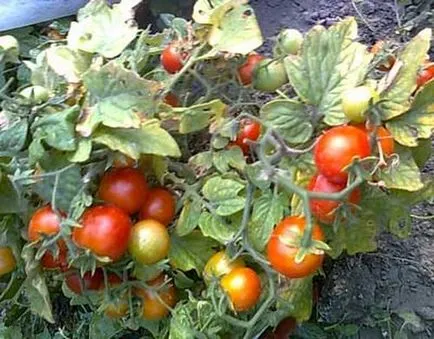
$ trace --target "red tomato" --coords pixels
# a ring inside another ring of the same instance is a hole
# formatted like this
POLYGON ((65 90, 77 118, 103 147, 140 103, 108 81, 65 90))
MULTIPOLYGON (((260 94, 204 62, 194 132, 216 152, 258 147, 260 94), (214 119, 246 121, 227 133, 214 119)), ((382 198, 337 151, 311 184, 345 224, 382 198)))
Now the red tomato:
POLYGON ((223 289, 227 294, 231 302, 233 309, 238 312, 246 311, 254 307, 260 298, 262 288, 261 287, 261 281, 257 273, 250 268, 244 267, 240 267, 234 269, 222 278, 220 283, 223 289))
POLYGON ((16 260, 14 255, 9 247, 0 247, 0 277, 13 271, 16 267, 16 260))
MULTIPOLYGON (((382 126, 378 126, 376 132, 377 137, 376 138, 379 143, 380 146, 384 155, 389 156, 393 154, 394 152, 394 146, 395 148, 393 136, 391 134, 386 128, 382 126)), ((375 127, 371 126, 367 128, 365 124, 359 124, 354 126, 358 128, 366 133, 369 141, 369 133, 373 131, 375 127)))
POLYGON ((167 307, 173 308, 176 304, 177 300, 176 295, 176 290, 171 282, 165 284, 165 277, 163 274, 155 279, 146 283, 150 286, 155 288, 155 290, 149 289, 137 289, 135 292, 138 297, 142 299, 142 317, 147 320, 159 320, 164 318, 168 315, 170 311, 167 307))
POLYGON ((171 192, 164 188, 154 188, 149 191, 148 196, 144 204, 140 210, 140 220, 151 219, 155 220, 166 226, 168 226, 173 219, 175 215, 175 207, 176 203, 174 197, 171 192))
POLYGON ((297 326, 296 319, 291 317, 287 317, 287 318, 282 319, 274 331, 274 339, 286 339, 290 338, 290 335, 293 334, 297 326))
MULTIPOLYGON (((302 262, 296 264, 295 260, 299 247, 289 243, 301 241, 306 225, 305 217, 291 216, 282 220, 276 227, 273 232, 267 245, 267 256, 271 265, 276 271, 289 278, 301 278, 309 275, 315 272, 322 264, 324 258, 324 254, 318 254, 310 253, 305 256, 302 262)), ((324 235, 320 227, 316 224, 314 224, 312 235, 312 240, 324 241, 324 235)))
POLYGON ((424 66, 421 72, 419 72, 417 79, 417 85, 418 87, 422 87, 423 86, 434 78, 434 63, 429 63, 425 65, 424 66))
POLYGON ((177 96, 174 94, 170 92, 165 96, 165 97, 163 101, 168 105, 172 106, 173 107, 177 107, 181 106, 180 102, 177 96))
POLYGON ((240 147, 246 156, 249 152, 249 147, 248 140, 255 141, 259 138, 261 131, 261 126, 258 122, 249 120, 250 119, 245 119, 240 122, 240 130, 233 144, 234 144, 240 147))
MULTIPOLYGON (((310 208, 313 215, 320 221, 326 224, 330 224, 334 222, 335 216, 335 211, 341 203, 338 201, 328 200, 310 199, 310 208)), ((345 188, 345 184, 336 184, 328 181, 326 177, 320 174, 316 174, 310 181, 308 188, 309 191, 327 193, 337 193, 341 191, 345 188)), ((353 204, 359 203, 361 198, 361 193, 359 188, 355 188, 350 194, 348 198, 348 201, 353 204)))
POLYGON ((102 205, 87 209, 83 214, 81 223, 82 227, 75 227, 72 234, 72 238, 78 246, 89 249, 98 256, 104 257, 108 257, 112 260, 115 261, 121 258, 127 250, 130 233, 132 225, 130 218, 125 212, 116 206, 106 205, 102 205))
POLYGON ((28 237, 29 241, 33 242, 37 240, 41 239, 41 235, 49 236, 54 235, 58 233, 60 229, 60 223, 61 221, 57 214, 53 211, 50 205, 46 205, 35 212, 32 216, 29 223, 28 232, 28 237))
POLYGON ((371 155, 370 144, 364 132, 353 126, 339 126, 330 129, 319 138, 314 150, 314 160, 319 172, 325 176, 330 182, 341 184, 346 182, 349 174, 343 170, 352 163, 353 159, 357 158, 362 159, 371 155))
POLYGON ((101 289, 101 285, 103 282, 104 277, 101 269, 96 269, 93 276, 91 272, 86 272, 82 278, 78 272, 69 272, 66 276, 65 282, 69 289, 75 293, 80 295, 84 291, 93 290, 97 290, 101 289))
POLYGON ((163 51, 161 55, 161 63, 165 70, 170 74, 174 74, 180 71, 183 67, 184 63, 189 57, 188 53, 184 51, 179 47, 174 44, 169 44, 163 51))
POLYGON ((121 168, 113 168, 105 173, 100 183, 98 194, 100 198, 106 202, 113 204, 121 208, 126 212, 130 214, 138 212, 144 203, 148 193, 148 186, 145 176, 137 169, 126 167, 121 168))
POLYGON ((251 84, 253 80, 253 71, 258 63, 264 59, 264 58, 261 54, 251 53, 247 58, 247 59, 243 65, 239 67, 238 72, 239 78, 241 83, 245 86, 251 84))
POLYGON ((58 244, 59 250, 57 258, 51 251, 46 251, 41 259, 41 263, 44 268, 50 270, 54 269, 58 269, 64 272, 68 270, 68 260, 67 247, 64 241, 59 239, 58 244))

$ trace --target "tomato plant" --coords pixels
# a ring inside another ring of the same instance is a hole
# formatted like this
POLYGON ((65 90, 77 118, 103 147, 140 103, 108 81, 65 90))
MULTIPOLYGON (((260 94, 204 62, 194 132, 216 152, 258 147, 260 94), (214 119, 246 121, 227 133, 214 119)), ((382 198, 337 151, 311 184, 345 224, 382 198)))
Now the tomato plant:
POLYGON ((191 337, 198 333, 205 337, 255 338, 269 328, 288 333, 296 321, 301 330, 312 314, 312 285, 326 255, 332 260, 340 256, 375 251, 379 232, 389 232, 402 238, 411 228, 411 206, 432 197, 432 180, 420 172, 431 151, 433 80, 418 87, 417 78, 430 47, 431 31, 424 30, 405 43, 392 41, 372 53, 357 36, 357 21, 353 18, 342 19, 329 27, 316 26, 303 34, 286 27, 261 50, 264 41, 253 8, 245 1, 196 1, 191 22, 170 15, 160 17, 167 27, 161 32, 138 28, 132 15, 135 1, 123 1, 110 7, 104 0, 89 1, 71 25, 55 24, 63 41, 49 41, 32 27, 22 47, 12 36, 0 36, 0 249, 9 249, 2 281, 2 331, 21 331, 22 337, 70 337, 127 336, 132 332, 155 337, 191 337), (274 52, 274 59, 263 58, 257 51, 274 52), (383 69, 393 57, 396 65, 387 71, 383 69), (324 226, 325 236, 316 221, 334 226, 324 226))
POLYGON ((265 58, 262 55, 254 53, 253 53, 249 55, 248 56, 245 62, 245 63, 238 68, 238 75, 241 83, 246 86, 246 85, 250 85, 252 82, 253 74, 254 70, 260 61, 261 61, 265 58))
MULTIPOLYGON (((310 208, 314 216, 320 221, 324 223, 329 224, 333 223, 335 216, 335 212, 341 203, 338 201, 310 199, 310 208)), ((334 193, 342 191, 346 186, 343 184, 336 184, 328 181, 326 177, 320 174, 316 174, 318 175, 313 176, 309 183, 308 188, 309 191, 328 193, 334 193)), ((352 204, 358 204, 361 199, 361 193, 359 188, 355 188, 350 194, 348 198, 348 202, 352 204)))
POLYGON ((367 138, 367 134, 352 126, 339 126, 326 131, 319 139, 314 150, 314 157, 315 163, 320 173, 324 175, 329 181, 339 184, 346 183, 349 174, 344 169, 351 164, 354 159, 362 159, 371 155, 371 148, 367 138))
POLYGON ((106 202, 113 204, 121 208, 130 214, 137 213, 146 199, 148 192, 148 187, 146 179, 138 169, 127 167, 121 168, 114 168, 105 173, 101 180, 98 193, 99 197, 106 202))
POLYGON ((72 236, 73 239, 78 246, 88 249, 98 256, 103 257, 107 257, 112 260, 115 261, 121 258, 127 250, 132 224, 130 218, 124 211, 117 207, 108 205, 102 205, 90 208, 85 211, 81 220, 81 227, 75 227, 72 236))
POLYGON ((134 225, 132 229, 128 247, 131 255, 138 263, 149 265, 154 264, 166 257, 169 251, 170 241, 169 234, 165 226, 156 220, 148 219, 147 220, 143 220, 134 225))
POLYGON ((16 265, 16 260, 10 248, 6 247, 1 247, 0 250, 0 277, 11 272, 15 269, 16 265))
POLYGON ((172 283, 166 281, 165 275, 161 275, 148 283, 149 288, 143 289, 139 289, 135 291, 136 295, 141 299, 141 316, 147 320, 159 320, 168 316, 171 308, 174 307, 177 301, 176 290, 172 283))
MULTIPOLYGON (((267 245, 267 256, 270 263, 275 270, 287 277, 292 278, 301 278, 311 274, 321 267, 324 257, 324 253, 317 253, 313 252, 306 255, 301 262, 296 262, 296 257, 300 243, 300 239, 306 227, 306 220, 302 217, 292 216, 294 217, 287 217, 278 224, 274 230, 267 245)), ((314 224, 312 231, 312 240, 324 241, 324 235, 319 225, 314 224)))
POLYGON ((148 219, 152 219, 157 221, 166 226, 170 224, 173 219, 175 215, 175 198, 171 192, 164 188, 153 188, 147 193, 147 198, 142 206, 140 210, 140 219, 143 220, 148 219))
POLYGON ((257 273, 253 269, 245 267, 239 267, 232 270, 221 279, 221 285, 223 289, 227 294, 234 310, 238 312, 247 311, 256 305, 260 297, 262 289, 261 285, 261 281, 257 273))

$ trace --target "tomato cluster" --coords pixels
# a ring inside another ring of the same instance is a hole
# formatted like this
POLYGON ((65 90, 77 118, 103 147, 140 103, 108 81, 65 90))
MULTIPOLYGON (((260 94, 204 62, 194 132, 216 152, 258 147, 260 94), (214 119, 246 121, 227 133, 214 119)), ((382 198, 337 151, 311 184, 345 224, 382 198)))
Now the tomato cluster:
MULTIPOLYGON (((87 272, 82 276, 69 262, 66 241, 72 241, 77 247, 90 252, 101 262, 118 262, 128 251, 135 262, 141 265, 152 265, 167 257, 170 244, 170 237, 167 227, 175 217, 175 200, 173 195, 168 189, 161 187, 149 188, 145 177, 140 170, 132 167, 133 162, 117 154, 115 160, 120 161, 102 176, 96 196, 104 203, 87 208, 82 215, 77 226, 73 227, 70 239, 65 239, 66 235, 59 236, 62 229, 62 220, 66 218, 66 214, 53 210, 50 205, 39 208, 31 217, 28 228, 28 240, 36 245, 48 237, 58 237, 56 251, 46 250, 41 260, 41 265, 46 269, 56 269, 64 272, 66 286, 74 293, 79 294, 90 292, 99 293, 107 288, 117 288, 124 282, 114 273, 108 273, 108 287, 104 283, 104 277, 102 265, 93 272, 87 272), (135 218, 138 222, 132 225, 135 218)), ((169 311, 166 306, 173 307, 176 301, 174 287, 171 283, 160 291, 153 291, 166 279, 160 277, 145 283, 148 287, 135 290, 135 294, 142 302, 144 319, 155 320, 167 316, 169 311)), ((126 292, 104 305, 106 316, 118 318, 127 314, 129 307, 126 292)), ((7 274, 15 264, 9 249, 0 250, 0 274, 7 274)))

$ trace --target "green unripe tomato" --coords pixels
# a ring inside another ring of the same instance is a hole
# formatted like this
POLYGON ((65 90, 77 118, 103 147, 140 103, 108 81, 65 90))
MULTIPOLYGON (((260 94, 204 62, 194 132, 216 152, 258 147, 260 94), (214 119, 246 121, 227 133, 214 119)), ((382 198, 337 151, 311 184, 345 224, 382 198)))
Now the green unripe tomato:
POLYGON ((357 123, 361 123, 366 120, 365 113, 369 107, 370 102, 372 98, 374 103, 378 101, 379 97, 375 90, 370 87, 366 86, 361 86, 344 91, 342 97, 342 108, 346 116, 349 120, 357 123))
POLYGON ((303 36, 301 32, 295 29, 286 29, 281 31, 277 38, 277 43, 274 50, 276 56, 281 56, 290 54, 297 55, 299 51, 303 42, 303 36))
POLYGON ((30 100, 34 103, 36 104, 40 104, 47 101, 49 98, 49 92, 46 88, 41 86, 35 85, 36 86, 31 86, 24 89, 18 93, 22 96, 30 100))
POLYGON ((10 35, 6 35, 4 36, 0 36, 0 52, 2 49, 5 53, 5 61, 8 62, 16 62, 18 61, 19 49, 19 44, 16 38, 10 35))
POLYGON ((284 66, 282 61, 269 59, 265 59, 257 65, 254 71, 253 82, 253 87, 258 90, 266 92, 273 92, 288 82, 288 77, 284 66))

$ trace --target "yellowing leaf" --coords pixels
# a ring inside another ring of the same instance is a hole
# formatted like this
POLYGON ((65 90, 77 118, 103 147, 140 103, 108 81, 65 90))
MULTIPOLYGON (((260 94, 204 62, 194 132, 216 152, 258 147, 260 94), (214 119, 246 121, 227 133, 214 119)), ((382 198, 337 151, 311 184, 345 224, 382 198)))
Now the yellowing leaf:
POLYGON ((363 45, 354 41, 357 37, 357 25, 354 18, 348 18, 326 30, 323 26, 316 26, 306 35, 300 56, 286 56, 285 65, 290 82, 301 99, 308 104, 316 106, 318 114, 323 114, 325 123, 329 125, 339 125, 347 121, 342 109, 341 100, 341 95, 344 90, 354 87, 363 79, 367 71, 372 56, 363 45))
POLYGON ((220 18, 229 10, 235 5, 246 4, 248 3, 248 0, 197 0, 194 6, 193 13, 193 19, 196 23, 205 24, 218 24, 220 18))
POLYGON ((215 47, 218 51, 232 53, 247 54, 251 52, 262 45, 263 41, 262 35, 257 21, 252 8, 247 5, 238 5, 225 12, 223 16, 219 18, 218 23, 214 23, 209 34, 208 39, 209 44, 215 47))
POLYGON ((73 50, 66 46, 54 46, 47 49, 47 62, 50 67, 59 75, 64 77, 70 83, 76 83, 80 82, 82 74, 89 68, 91 61, 91 57, 89 54, 78 51, 73 50))
POLYGON ((386 123, 387 128, 389 129, 396 141, 405 146, 414 147, 418 145, 418 139, 426 139, 430 137, 434 128, 434 81, 429 82, 417 95, 410 110, 404 114, 394 119, 390 120, 386 123))
POLYGON ((120 4, 110 7, 105 0, 93 0, 88 3, 88 5, 81 9, 78 14, 78 22, 72 22, 67 39, 69 47, 91 53, 98 53, 107 58, 113 58, 120 54, 136 36, 138 29, 137 25, 133 21, 134 15, 131 10, 139 2, 138 0, 128 1, 124 1, 120 4))
POLYGON ((416 79, 419 68, 423 62, 429 49, 432 34, 431 29, 425 29, 418 34, 404 49, 398 57, 398 61, 402 62, 402 66, 399 71, 394 80, 389 88, 382 92, 381 97, 382 100, 378 106, 381 112, 383 120, 388 120, 398 116, 406 112, 410 106, 410 97, 416 86, 416 79))
POLYGON ((122 129, 124 128, 114 129, 105 127, 101 127, 97 130, 95 132, 92 137, 95 142, 103 144, 113 150, 118 151, 134 159, 138 159, 141 154, 152 154, 164 156, 181 157, 181 152, 176 142, 170 134, 159 126, 159 122, 156 120, 149 120, 143 124, 140 128, 134 129, 122 129))

